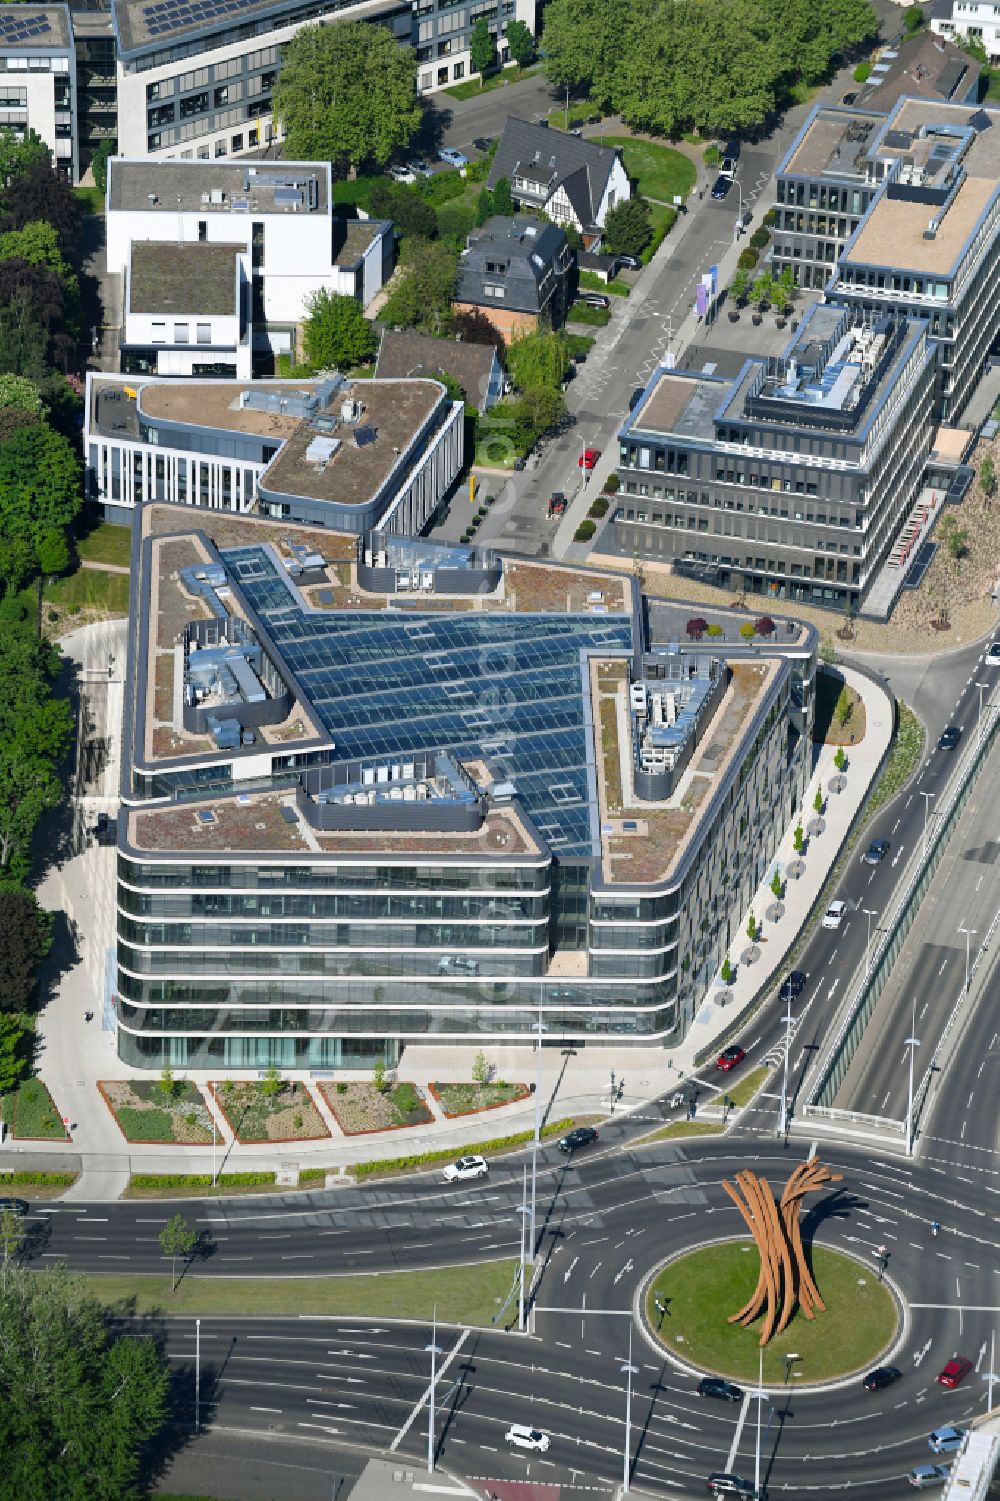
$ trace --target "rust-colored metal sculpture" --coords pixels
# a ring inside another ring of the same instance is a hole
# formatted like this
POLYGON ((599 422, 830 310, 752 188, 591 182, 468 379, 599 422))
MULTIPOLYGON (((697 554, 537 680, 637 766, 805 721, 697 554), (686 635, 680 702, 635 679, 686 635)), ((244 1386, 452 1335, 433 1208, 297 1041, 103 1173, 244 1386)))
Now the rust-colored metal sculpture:
POLYGON ((827 1184, 841 1181, 842 1175, 834 1173, 814 1157, 798 1166, 791 1174, 782 1193, 780 1202, 776 1203, 768 1181, 745 1169, 735 1175, 736 1186, 724 1179, 723 1187, 737 1205, 754 1237, 760 1256, 760 1270, 756 1289, 744 1307, 727 1320, 747 1326, 765 1309, 759 1344, 764 1346, 787 1326, 798 1302, 806 1319, 813 1319, 816 1310, 825 1311, 825 1306, 806 1262, 801 1241, 800 1210, 804 1195, 827 1184))

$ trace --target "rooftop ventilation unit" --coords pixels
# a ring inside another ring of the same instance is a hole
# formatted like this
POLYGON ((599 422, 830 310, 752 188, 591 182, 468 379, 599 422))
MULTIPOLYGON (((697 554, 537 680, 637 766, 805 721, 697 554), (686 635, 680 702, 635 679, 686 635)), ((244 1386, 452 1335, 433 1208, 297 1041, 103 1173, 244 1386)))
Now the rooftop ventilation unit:
POLYGON ((306 462, 312 464, 320 471, 324 470, 341 445, 339 439, 323 436, 317 436, 312 439, 306 448, 305 455, 306 462))
POLYGON ((226 197, 225 191, 218 188, 211 189, 210 198, 212 206, 220 206, 224 205, 226 197))

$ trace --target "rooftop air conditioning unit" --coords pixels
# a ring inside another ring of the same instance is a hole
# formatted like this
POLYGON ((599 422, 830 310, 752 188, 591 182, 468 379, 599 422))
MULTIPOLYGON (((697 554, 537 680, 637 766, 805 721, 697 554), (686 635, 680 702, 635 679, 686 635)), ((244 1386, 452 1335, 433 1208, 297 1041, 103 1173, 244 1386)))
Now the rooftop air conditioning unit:
POLYGON ((212 205, 219 206, 223 205, 225 201, 225 193, 223 189, 216 188, 211 190, 211 201, 212 205))

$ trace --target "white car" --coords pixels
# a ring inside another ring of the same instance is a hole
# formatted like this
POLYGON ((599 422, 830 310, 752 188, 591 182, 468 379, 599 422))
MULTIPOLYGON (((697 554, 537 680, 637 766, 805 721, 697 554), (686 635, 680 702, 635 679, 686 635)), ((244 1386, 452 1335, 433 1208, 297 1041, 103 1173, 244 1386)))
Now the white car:
POLYGON ((1000 665, 1000 639, 992 642, 987 651, 984 660, 987 665, 1000 665))
POLYGON ((507 1442, 513 1446, 522 1449, 539 1452, 546 1452, 549 1447, 550 1441, 548 1436, 540 1431, 525 1425, 513 1424, 507 1431, 505 1437, 507 1442))
POLYGON ((488 1164, 482 1156, 470 1154, 457 1159, 454 1163, 448 1164, 443 1170, 443 1176, 446 1182, 460 1181, 479 1178, 488 1174, 488 1164))
POLYGON ((439 149, 438 155, 441 160, 457 168, 466 167, 468 159, 461 152, 454 148, 443 147, 439 149))
POLYGON ((403 166, 389 166, 387 174, 393 182, 404 184, 414 184, 416 181, 416 175, 409 167, 403 166))
POLYGON ((425 178, 429 178, 433 176, 433 169, 427 161, 422 158, 413 158, 406 163, 408 169, 417 175, 425 178))
POLYGON ((822 927, 830 929, 838 929, 847 911, 847 903, 842 900, 836 900, 830 904, 822 920, 822 927))

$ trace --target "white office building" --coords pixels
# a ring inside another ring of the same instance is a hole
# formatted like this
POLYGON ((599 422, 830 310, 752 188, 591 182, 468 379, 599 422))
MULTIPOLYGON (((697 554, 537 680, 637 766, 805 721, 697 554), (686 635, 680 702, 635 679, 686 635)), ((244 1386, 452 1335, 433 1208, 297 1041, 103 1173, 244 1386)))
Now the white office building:
POLYGON ((75 182, 78 176, 76 77, 73 29, 68 5, 0 5, 0 70, 5 78, 0 89, 0 126, 22 138, 31 130, 51 149, 56 164, 75 182))

